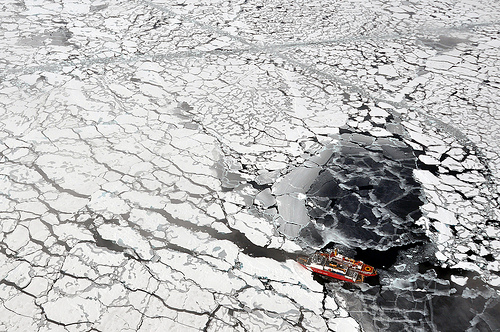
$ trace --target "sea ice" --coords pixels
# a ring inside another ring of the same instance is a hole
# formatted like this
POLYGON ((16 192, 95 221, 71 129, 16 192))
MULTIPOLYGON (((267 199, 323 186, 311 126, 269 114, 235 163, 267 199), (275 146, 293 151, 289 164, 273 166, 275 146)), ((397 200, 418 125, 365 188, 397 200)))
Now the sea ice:
POLYGON ((500 169, 498 114, 498 2, 421 3, 329 2, 323 0, 255 3, 251 1, 119 1, 7 2, 2 6, 0 96, 0 173, 0 331, 200 331, 259 331, 498 330, 499 211, 500 169), (320 280, 295 262, 296 257, 334 243, 353 256, 375 265, 380 275, 360 285, 320 280))

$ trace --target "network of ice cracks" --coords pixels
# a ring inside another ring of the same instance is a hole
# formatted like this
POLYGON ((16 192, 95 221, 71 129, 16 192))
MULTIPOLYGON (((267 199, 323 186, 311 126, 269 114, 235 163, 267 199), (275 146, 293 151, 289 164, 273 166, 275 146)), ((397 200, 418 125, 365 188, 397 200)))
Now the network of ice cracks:
MULTIPOLYGON (((422 167, 413 172, 426 198, 419 224, 436 247, 435 258, 442 266, 469 271, 489 289, 487 306, 498 302, 500 242, 499 238, 500 138, 500 74, 499 3, 488 1, 272 1, 108 0, 86 1, 5 1, 0 4, 0 331, 369 331, 381 328, 368 321, 353 318, 342 291, 329 291, 290 258, 307 247, 297 236, 311 221, 304 209, 305 194, 320 169, 336 149, 342 128, 377 138, 400 139, 417 151, 422 167)), ((454 276, 449 288, 462 285, 470 298, 476 296, 466 277, 454 276)), ((486 328, 496 328, 478 311, 469 326, 486 320, 486 328)), ((385 282, 403 290, 408 280, 397 279, 385 282)), ((432 322, 432 307, 428 310, 427 328, 436 329, 432 322)), ((359 310, 378 313, 374 305, 359 310)))

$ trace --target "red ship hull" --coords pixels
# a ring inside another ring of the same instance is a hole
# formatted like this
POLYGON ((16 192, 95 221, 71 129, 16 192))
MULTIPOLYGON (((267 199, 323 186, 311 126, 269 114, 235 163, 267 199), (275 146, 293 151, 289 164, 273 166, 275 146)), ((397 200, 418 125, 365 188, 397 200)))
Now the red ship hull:
POLYGON ((302 257, 298 259, 299 263, 308 270, 323 276, 340 280, 353 283, 358 283, 363 282, 365 277, 370 276, 375 276, 377 273, 373 267, 360 261, 356 261, 352 259, 339 254, 335 251, 327 253, 316 253, 309 258, 302 257))

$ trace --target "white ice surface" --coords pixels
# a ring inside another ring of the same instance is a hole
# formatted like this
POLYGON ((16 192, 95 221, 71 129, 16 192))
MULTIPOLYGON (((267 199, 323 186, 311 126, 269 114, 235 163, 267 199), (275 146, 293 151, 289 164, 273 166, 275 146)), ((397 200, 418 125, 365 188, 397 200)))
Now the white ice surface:
MULTIPOLYGON (((498 4, 494 2, 457 3, 450 7, 441 1, 434 3, 324 2, 287 2, 285 11, 272 1, 258 7, 252 2, 190 1, 114 1, 7 2, 2 6, 0 36, 0 264, 0 330, 11 331, 176 331, 232 331, 357 330, 359 325, 336 294, 326 295, 311 274, 286 257, 301 250, 297 235, 310 220, 303 202, 308 189, 338 145, 340 132, 351 131, 382 138, 397 136, 420 153, 419 160, 432 170, 415 170, 414 177, 423 185, 424 217, 418 222, 438 249, 435 255, 442 265, 474 271, 492 287, 498 287, 500 244, 498 197, 500 175, 498 99, 498 4), (466 261, 469 249, 475 253, 466 261)), ((452 282, 461 286, 465 281, 454 275, 452 282)), ((341 241, 334 233, 325 238, 341 241)))

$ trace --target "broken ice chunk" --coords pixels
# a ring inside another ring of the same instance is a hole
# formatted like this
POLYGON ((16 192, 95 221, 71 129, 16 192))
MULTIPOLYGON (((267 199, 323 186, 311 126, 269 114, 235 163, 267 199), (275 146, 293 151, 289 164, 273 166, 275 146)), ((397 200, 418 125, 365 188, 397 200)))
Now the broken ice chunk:
POLYGON ((298 167, 274 184, 272 191, 276 195, 281 195, 289 193, 304 193, 307 191, 318 175, 321 169, 320 167, 298 167))
POLYGON ((398 74, 395 68, 391 65, 383 65, 379 67, 378 68, 378 73, 381 75, 392 77, 394 77, 398 76, 398 74))
POLYGON ((451 277, 451 281, 461 286, 464 286, 467 282, 468 278, 466 277, 464 277, 452 275, 451 277))
POLYGON ((284 221, 290 223, 304 226, 308 224, 310 220, 303 200, 296 196, 288 195, 285 195, 277 197, 278 210, 284 221))
POLYGON ((262 191, 258 194, 256 195, 255 200, 256 204, 260 205, 265 209, 269 208, 271 206, 276 204, 276 199, 272 194, 270 189, 266 187, 266 189, 262 191))

